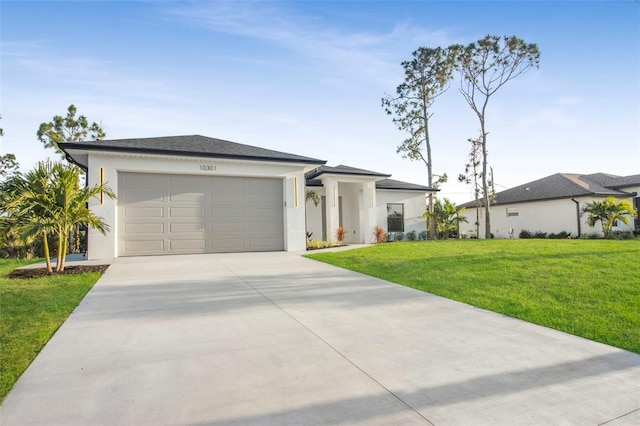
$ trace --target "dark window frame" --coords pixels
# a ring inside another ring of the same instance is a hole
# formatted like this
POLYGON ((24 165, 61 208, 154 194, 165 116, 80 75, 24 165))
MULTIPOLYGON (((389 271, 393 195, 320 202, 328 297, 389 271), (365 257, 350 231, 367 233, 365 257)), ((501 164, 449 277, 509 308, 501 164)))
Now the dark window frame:
POLYGON ((404 203, 387 203, 387 232, 404 232, 404 219, 405 215, 404 210, 404 203), (397 208, 391 206, 400 206, 401 215, 393 215, 389 213, 397 213, 397 208))

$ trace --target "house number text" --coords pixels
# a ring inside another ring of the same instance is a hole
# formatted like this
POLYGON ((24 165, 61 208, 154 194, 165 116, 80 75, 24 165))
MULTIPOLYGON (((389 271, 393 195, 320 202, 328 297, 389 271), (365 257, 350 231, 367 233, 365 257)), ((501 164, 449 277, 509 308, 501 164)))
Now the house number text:
POLYGON ((199 166, 201 171, 214 172, 216 171, 216 166, 214 165, 204 165, 204 164, 199 166))

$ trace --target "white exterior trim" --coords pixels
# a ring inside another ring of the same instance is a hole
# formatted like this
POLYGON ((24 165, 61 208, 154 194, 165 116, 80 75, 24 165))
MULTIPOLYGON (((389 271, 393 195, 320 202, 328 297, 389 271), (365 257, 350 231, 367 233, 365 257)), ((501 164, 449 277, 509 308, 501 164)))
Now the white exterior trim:
POLYGON ((98 184, 100 179, 100 172, 102 168, 104 180, 116 195, 116 200, 104 197, 102 205, 96 198, 90 202, 89 207, 95 214, 103 218, 110 230, 105 236, 93 229, 89 229, 88 259, 109 259, 117 257, 118 249, 117 245, 118 225, 117 208, 118 172, 126 172, 221 176, 239 176, 281 178, 283 183, 284 246, 286 251, 301 251, 306 249, 305 220, 305 205, 299 200, 304 200, 304 173, 317 166, 304 164, 238 160, 146 154, 139 154, 104 152, 88 152, 88 182, 90 186, 98 184), (298 186, 294 185, 297 180, 298 186))

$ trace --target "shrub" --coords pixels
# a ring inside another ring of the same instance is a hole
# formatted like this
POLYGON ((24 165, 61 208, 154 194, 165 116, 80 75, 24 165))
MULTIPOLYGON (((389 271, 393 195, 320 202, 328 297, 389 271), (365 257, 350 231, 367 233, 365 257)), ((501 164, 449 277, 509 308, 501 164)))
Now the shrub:
POLYGON ((339 226, 336 230, 336 237, 339 242, 343 242, 344 240, 345 235, 347 231, 346 230, 343 226, 339 226))
POLYGON ((340 241, 335 242, 331 241, 313 240, 309 240, 307 243, 307 250, 311 250, 327 248, 338 247, 343 245, 344 244, 340 241))
POLYGON ((533 238, 545 239, 547 237, 547 233, 545 232, 540 231, 536 231, 533 236, 533 238))
POLYGON ((633 239, 634 235, 631 231, 614 231, 612 232, 611 232, 609 237, 608 239, 618 240, 622 240, 633 239))
POLYGON ((383 243, 387 241, 387 236, 384 230, 380 226, 376 225, 373 231, 376 243, 383 243))
POLYGON ((427 231, 423 231, 421 232, 420 232, 419 236, 419 240, 427 240, 428 235, 427 231))
POLYGON ((571 234, 570 233, 565 231, 562 231, 557 234, 553 233, 550 233, 548 236, 549 239, 564 239, 569 238, 571 234))
POLYGON ((403 232, 396 232, 394 233, 393 234, 393 240, 396 241, 403 241, 405 236, 403 232))
POLYGON ((531 232, 527 230, 524 229, 520 231, 519 236, 520 239, 528 239, 533 238, 533 236, 531 232))
POLYGON ((417 238, 416 232, 414 229, 406 234, 406 239, 410 241, 415 241, 417 238))

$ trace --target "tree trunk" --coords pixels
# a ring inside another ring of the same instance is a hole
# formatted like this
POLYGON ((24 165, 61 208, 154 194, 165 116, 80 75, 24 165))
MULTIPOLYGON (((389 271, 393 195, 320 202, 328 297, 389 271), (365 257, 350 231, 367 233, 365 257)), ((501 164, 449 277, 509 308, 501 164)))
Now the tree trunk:
POLYGON ((51 262, 49 249, 47 236, 45 231, 42 232, 43 244, 43 249, 46 261, 47 272, 50 274, 53 272, 51 262))
POLYGON ((484 111, 483 114, 483 119, 481 120, 482 140, 483 140, 482 147, 482 178, 483 196, 485 212, 485 239, 491 239, 490 209, 489 196, 487 181, 487 160, 486 137, 487 135, 485 131, 484 118, 484 111))
MULTIPOLYGON (((428 183, 429 188, 432 188, 433 182, 432 164, 430 140, 428 121, 429 121, 428 110, 428 99, 423 99, 423 114, 425 137, 425 142, 427 154, 428 183)), ((433 216, 434 209, 433 198, 433 193, 430 193, 428 200, 428 210, 430 214, 428 220, 428 233, 429 239, 436 239, 436 231, 435 222, 433 216)))

